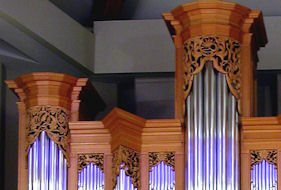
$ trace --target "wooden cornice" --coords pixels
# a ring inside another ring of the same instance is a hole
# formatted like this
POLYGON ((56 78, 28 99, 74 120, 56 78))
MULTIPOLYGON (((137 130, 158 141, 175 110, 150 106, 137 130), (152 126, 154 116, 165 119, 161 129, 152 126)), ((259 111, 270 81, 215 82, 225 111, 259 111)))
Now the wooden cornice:
POLYGON ((163 13, 164 20, 166 21, 167 25, 172 36, 175 35, 181 35, 184 41, 188 39, 196 36, 205 35, 214 35, 230 37, 241 42, 244 33, 253 33, 256 37, 254 38, 258 39, 257 44, 258 47, 263 46, 267 43, 267 37, 265 31, 262 15, 260 11, 252 11, 248 8, 233 2, 215 1, 199 1, 183 4, 179 6, 173 10, 169 13, 163 13))
POLYGON ((142 151, 145 152, 166 151, 170 151, 183 152, 184 135, 183 128, 180 120, 178 119, 160 119, 162 120, 156 119, 158 120, 147 120, 147 121, 143 130, 142 137, 142 151))
POLYGON ((14 92, 26 106, 27 110, 29 107, 36 106, 46 105, 51 106, 59 106, 67 109, 70 113, 71 121, 76 121, 80 119, 88 120, 92 119, 94 115, 104 107, 104 103, 89 80, 86 78, 78 78, 70 76, 65 74, 46 72, 40 72, 36 73, 25 74, 20 76, 14 80, 10 81, 6 81, 7 86, 14 91, 14 92), (87 94, 92 95, 88 98, 87 94), (83 111, 87 109, 87 112, 83 111))
POLYGON ((181 122, 177 119, 166 119, 148 120, 127 112, 118 108, 114 108, 102 121, 86 121, 70 122, 69 125, 71 132, 71 144, 74 152, 81 148, 87 152, 87 148, 82 148, 87 146, 89 150, 93 150, 93 147, 100 147, 106 148, 107 151, 113 151, 121 145, 135 150, 139 152, 168 151, 183 152, 184 135, 181 122))
POLYGON ((69 124, 71 140, 70 145, 71 143, 71 152, 74 153, 97 153, 104 152, 109 153, 111 152, 111 148, 110 144, 111 140, 111 135, 108 129, 106 129, 101 121, 77 121, 75 122, 70 122, 69 124))
POLYGON ((17 78, 13 81, 6 81, 6 83, 15 93, 20 99, 20 100, 24 102, 27 108, 34 106, 45 105, 60 106, 70 110, 71 106, 71 95, 73 87, 75 86, 78 79, 74 77, 64 74, 43 72, 41 73, 34 73, 22 75, 17 78))
POLYGON ((280 119, 281 115, 280 115, 276 117, 242 117, 241 120, 241 132, 242 150, 248 150, 252 148, 250 147, 261 147, 259 148, 267 147, 267 149, 271 147, 272 148, 281 148, 280 140, 281 138, 281 121, 280 119))
POLYGON ((112 138, 111 145, 113 150, 119 147, 119 145, 122 145, 133 149, 139 151, 141 150, 141 134, 145 123, 145 119, 142 118, 135 115, 122 110, 118 108, 114 108, 102 121, 105 127, 105 128, 109 129, 112 138))

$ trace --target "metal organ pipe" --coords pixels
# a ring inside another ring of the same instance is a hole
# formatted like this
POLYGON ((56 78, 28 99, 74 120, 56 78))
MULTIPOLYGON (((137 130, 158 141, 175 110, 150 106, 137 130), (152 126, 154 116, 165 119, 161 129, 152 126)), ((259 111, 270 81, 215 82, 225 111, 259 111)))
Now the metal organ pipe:
POLYGON ((206 62, 204 70, 194 76, 193 87, 186 101, 186 159, 187 166, 186 167, 186 189, 191 190, 239 190, 239 140, 237 104, 235 97, 230 92, 227 85, 225 75, 215 71, 211 62, 206 62))
POLYGON ((64 157, 62 152, 57 146, 47 135, 44 130, 34 142, 29 151, 28 158, 28 190, 67 190, 67 161, 64 157))
POLYGON ((131 181, 132 181, 131 177, 126 175, 124 168, 123 170, 124 164, 122 163, 120 167, 120 172, 118 177, 117 178, 117 182, 115 187, 114 190, 137 190, 137 188, 135 188, 131 181))
POLYGON ((264 159, 261 163, 254 165, 252 170, 251 171, 251 190, 277 190, 277 170, 274 165, 269 163, 265 160, 264 159))
POLYGON ((175 190, 175 172, 173 169, 173 167, 166 165, 162 160, 159 164, 151 168, 151 170, 149 174, 149 190, 175 190))
POLYGON ((102 170, 96 165, 92 163, 91 163, 83 169, 78 175, 78 190, 103 190, 104 188, 104 174, 102 170))

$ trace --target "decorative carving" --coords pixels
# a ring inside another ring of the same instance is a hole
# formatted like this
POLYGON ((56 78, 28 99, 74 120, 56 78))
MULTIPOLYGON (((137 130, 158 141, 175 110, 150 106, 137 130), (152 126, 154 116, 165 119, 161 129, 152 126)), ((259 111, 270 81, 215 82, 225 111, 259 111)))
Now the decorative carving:
POLYGON ((140 187, 140 181, 139 162, 139 153, 132 149, 121 145, 113 152, 113 171, 112 169, 113 175, 113 189, 115 188, 117 181, 117 176, 119 176, 120 172, 120 167, 122 163, 124 164, 122 168, 123 170, 124 168, 125 172, 126 175, 131 177, 132 183, 136 189, 137 188, 140 187))
POLYGON ((78 154, 78 173, 82 171, 85 167, 91 163, 93 163, 95 165, 102 171, 104 170, 104 154, 100 153, 95 153, 91 154, 78 154))
POLYGON ((230 90, 233 95, 238 99, 240 98, 240 47, 239 42, 227 37, 219 36, 200 36, 187 40, 184 44, 184 96, 186 100, 190 92, 192 85, 194 75, 199 73, 203 69, 206 62, 212 62, 215 69, 220 72, 226 74, 226 79, 230 90))
POLYGON ((175 171, 175 153, 173 152, 153 152, 149 153, 149 171, 151 171, 152 167, 153 167, 159 164, 159 163, 163 161, 166 165, 170 166, 174 169, 172 170, 175 171))
POLYGON ((273 164, 277 170, 277 150, 252 150, 254 151, 250 151, 251 157, 251 168, 252 170, 254 165, 258 165, 260 163, 264 160, 268 162, 269 164, 273 164))
POLYGON ((28 123, 26 126, 26 155, 28 155, 29 149, 30 147, 37 138, 42 131, 45 131, 50 139, 54 141, 58 146, 67 160, 69 165, 69 144, 70 136, 68 123, 69 121, 69 115, 66 109, 61 107, 53 106, 34 106, 27 110, 28 123))

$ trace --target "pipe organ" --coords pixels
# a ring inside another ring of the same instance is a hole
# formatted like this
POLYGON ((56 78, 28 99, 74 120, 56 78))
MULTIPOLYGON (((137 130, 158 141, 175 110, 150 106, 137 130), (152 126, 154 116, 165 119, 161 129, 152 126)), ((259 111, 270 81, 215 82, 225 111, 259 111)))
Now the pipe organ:
POLYGON ((256 78, 257 50, 265 45, 267 40, 261 11, 254 11, 235 3, 216 1, 199 1, 181 5, 169 13, 162 13, 175 45, 176 54, 175 91, 175 119, 145 119, 115 107, 102 121, 92 121, 93 114, 100 110, 98 103, 98 95, 88 79, 72 77, 64 74, 48 73, 34 73, 23 75, 12 81, 6 81, 7 85, 15 92, 20 99, 18 103, 19 119, 18 190, 134 190, 138 189, 147 190, 225 190, 268 190, 281 189, 281 161, 281 115, 274 117, 256 117, 256 78))

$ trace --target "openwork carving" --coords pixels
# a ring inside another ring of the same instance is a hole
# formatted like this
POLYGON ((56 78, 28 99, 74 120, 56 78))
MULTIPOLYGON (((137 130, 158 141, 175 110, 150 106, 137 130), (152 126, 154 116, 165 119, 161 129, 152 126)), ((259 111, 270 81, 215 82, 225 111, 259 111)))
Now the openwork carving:
POLYGON ((226 37, 218 36, 200 36, 187 40, 184 44, 184 96, 186 100, 190 92, 192 85, 194 75, 198 73, 203 69, 206 62, 212 62, 215 69, 220 72, 226 74, 226 79, 230 90, 233 95, 238 99, 240 98, 240 47, 239 42, 226 37))
POLYGON ((78 173, 82 171, 85 167, 91 163, 93 163, 95 165, 102 171, 104 170, 104 154, 100 153, 96 153, 92 154, 78 154, 78 173))
POLYGON ((172 170, 175 171, 175 153, 173 152, 153 152, 149 153, 149 171, 151 171, 152 167, 153 167, 159 164, 159 163, 163 161, 166 165, 170 166, 174 169, 172 170))
POLYGON ((253 166, 256 165, 260 164, 263 160, 267 161, 269 164, 273 164, 277 170, 277 150, 254 150, 250 152, 251 156, 251 169, 253 169, 253 166))
POLYGON ((66 109, 60 107, 54 106, 34 106, 27 110, 28 123, 26 126, 26 155, 28 155, 29 149, 30 147, 37 138, 42 131, 45 131, 50 139, 54 141, 58 146, 67 160, 69 165, 69 142, 70 138, 68 122, 69 122, 69 115, 66 109))
POLYGON ((124 146, 119 146, 113 153, 113 189, 115 188, 117 181, 117 176, 119 176, 120 172, 120 167, 123 162, 124 165, 122 169, 126 170, 125 171, 125 175, 130 176, 132 180, 132 183, 136 189, 137 188, 140 186, 140 181, 139 162, 139 153, 132 149, 124 146))

